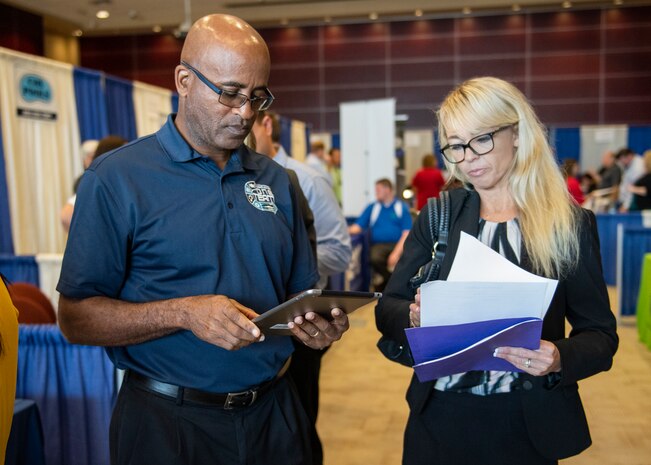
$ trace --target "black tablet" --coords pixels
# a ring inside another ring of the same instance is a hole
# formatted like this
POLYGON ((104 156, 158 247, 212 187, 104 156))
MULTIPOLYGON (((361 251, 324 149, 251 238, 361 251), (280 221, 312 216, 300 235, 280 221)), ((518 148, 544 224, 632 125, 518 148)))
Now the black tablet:
POLYGON ((296 317, 311 312, 315 312, 331 320, 331 309, 338 308, 348 314, 359 308, 380 298, 383 294, 373 292, 337 291, 313 289, 302 292, 289 300, 271 309, 252 320, 264 334, 287 335, 292 334, 286 324, 296 317))

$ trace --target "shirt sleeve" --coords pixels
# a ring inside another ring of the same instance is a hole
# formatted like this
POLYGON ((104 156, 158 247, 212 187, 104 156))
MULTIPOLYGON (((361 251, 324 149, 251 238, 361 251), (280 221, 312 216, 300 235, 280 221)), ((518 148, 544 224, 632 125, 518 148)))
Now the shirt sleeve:
POLYGON ((57 289, 62 295, 73 298, 86 298, 96 296, 118 297, 126 275, 126 261, 130 234, 123 210, 107 187, 98 177, 94 171, 88 170, 80 183, 73 217, 62 265, 62 269, 57 289))
POLYGON ((294 294, 312 288, 319 279, 319 276, 317 268, 316 259, 311 249, 308 236, 303 219, 302 220, 297 193, 290 183, 289 186, 292 202, 293 230, 293 248, 292 271, 286 290, 288 295, 294 294))
POLYGON ((368 205, 360 216, 356 221, 355 223, 363 229, 367 229, 369 226, 371 213, 374 203, 370 203, 372 204, 368 205))
POLYGON ((317 261, 320 275, 327 276, 345 271, 351 259, 352 252, 351 241, 346 222, 333 191, 323 177, 314 178, 312 196, 307 197, 314 213, 317 238, 317 261))
POLYGON ((402 231, 407 231, 411 229, 413 224, 413 223, 409 207, 405 202, 402 202, 403 206, 403 213, 401 217, 401 227, 402 231))

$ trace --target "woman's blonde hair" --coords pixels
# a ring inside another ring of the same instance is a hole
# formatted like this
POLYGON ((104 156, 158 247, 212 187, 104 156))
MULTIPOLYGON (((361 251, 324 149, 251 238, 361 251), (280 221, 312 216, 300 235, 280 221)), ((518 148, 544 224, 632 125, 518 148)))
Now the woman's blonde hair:
POLYGON ((646 171, 646 172, 651 174, 651 149, 644 151, 643 157, 646 171))
MULTIPOLYGON (((441 148, 447 144, 446 128, 450 130, 470 129, 478 132, 512 125, 518 136, 518 144, 512 164, 507 174, 510 192, 519 210, 519 222, 525 247, 535 272, 547 276, 561 277, 577 263, 579 253, 577 217, 579 210, 574 204, 546 136, 546 132, 526 98, 515 86, 503 80, 491 77, 479 77, 464 82, 447 95, 437 113, 439 137, 441 148)), ((446 165, 451 175, 459 179, 468 187, 469 181, 456 164, 451 164, 446 161, 446 165)))

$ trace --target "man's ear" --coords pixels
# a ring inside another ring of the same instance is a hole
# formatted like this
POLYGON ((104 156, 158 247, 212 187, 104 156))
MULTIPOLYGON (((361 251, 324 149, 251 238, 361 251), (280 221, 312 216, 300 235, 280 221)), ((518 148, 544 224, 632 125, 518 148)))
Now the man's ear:
POLYGON ((189 73, 187 69, 181 65, 177 65, 175 69, 175 85, 178 93, 180 97, 188 95, 188 85, 189 73))
POLYGON ((271 137, 273 133, 273 122, 271 117, 267 115, 266 114, 263 118, 262 123, 265 129, 265 133, 269 136, 271 137))

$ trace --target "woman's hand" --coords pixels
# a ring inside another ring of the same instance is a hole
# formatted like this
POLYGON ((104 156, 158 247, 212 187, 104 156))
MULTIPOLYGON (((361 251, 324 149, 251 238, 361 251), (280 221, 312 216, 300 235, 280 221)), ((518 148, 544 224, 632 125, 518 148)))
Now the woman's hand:
POLYGON ((420 292, 420 287, 419 287, 415 296, 415 302, 409 305, 410 312, 409 313, 410 327, 420 327, 420 303, 421 299, 420 292))
POLYGON ((557 372, 561 371, 561 363, 560 354, 556 346, 549 341, 541 340, 539 350, 532 350, 521 348, 505 347, 501 347, 495 350, 494 356, 506 360, 519 369, 534 376, 543 376, 553 372, 557 372))

